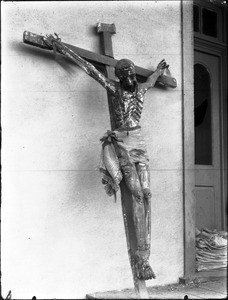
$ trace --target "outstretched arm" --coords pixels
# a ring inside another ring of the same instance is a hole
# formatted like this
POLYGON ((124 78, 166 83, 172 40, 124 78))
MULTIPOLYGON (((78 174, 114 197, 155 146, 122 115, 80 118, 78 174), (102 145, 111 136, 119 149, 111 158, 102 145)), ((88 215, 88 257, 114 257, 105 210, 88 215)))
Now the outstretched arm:
POLYGON ((115 85, 107 78, 100 72, 90 63, 81 57, 76 53, 70 49, 65 45, 64 45, 58 37, 56 38, 51 35, 46 35, 48 36, 44 38, 44 41, 50 48, 54 50, 54 52, 57 50, 62 54, 68 57, 73 61, 90 76, 93 78, 111 93, 115 93, 115 85))
POLYGON ((169 67, 169 65, 167 65, 166 61, 163 59, 158 65, 156 69, 152 75, 148 77, 147 81, 141 85, 142 87, 145 91, 152 87, 154 87, 155 84, 159 76, 163 75, 165 69, 169 67))

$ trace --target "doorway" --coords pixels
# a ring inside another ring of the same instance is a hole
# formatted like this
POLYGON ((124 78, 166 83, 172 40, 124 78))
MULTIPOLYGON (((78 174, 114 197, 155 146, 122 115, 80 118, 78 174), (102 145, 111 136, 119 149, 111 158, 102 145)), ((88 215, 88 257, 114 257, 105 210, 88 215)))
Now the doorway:
MULTIPOLYGON (((227 230, 227 110, 227 15, 226 6, 218 1, 200 1, 194 0, 192 7, 193 26, 194 36, 194 48, 190 49, 190 55, 188 45, 189 30, 187 19, 191 10, 187 5, 188 1, 182 8, 183 14, 183 22, 182 26, 183 36, 183 78, 184 82, 183 97, 183 119, 184 147, 183 151, 184 163, 183 169, 184 205, 184 273, 183 282, 194 276, 198 277, 203 275, 197 273, 195 268, 196 256, 196 242, 195 231, 196 227, 221 230, 227 230), (192 69, 188 65, 190 56, 191 65, 195 70, 195 82, 191 88, 187 90, 188 85, 185 83, 191 82, 192 69)), ((209 276, 210 272, 204 275, 209 276)))
POLYGON ((220 57, 195 50, 194 57, 194 103, 195 125, 195 187, 196 209, 196 227, 199 229, 203 228, 223 230, 223 210, 222 177, 222 168, 221 129, 221 99, 220 84, 221 80, 220 76, 221 72, 220 67, 220 57))

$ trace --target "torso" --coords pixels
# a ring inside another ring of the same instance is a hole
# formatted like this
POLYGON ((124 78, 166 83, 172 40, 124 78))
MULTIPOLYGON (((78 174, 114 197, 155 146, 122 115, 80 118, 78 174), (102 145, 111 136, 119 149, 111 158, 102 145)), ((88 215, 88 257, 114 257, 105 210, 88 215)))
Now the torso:
POLYGON ((138 86, 138 90, 134 92, 130 92, 128 91, 122 90, 120 86, 118 84, 117 89, 117 90, 114 96, 113 107, 114 105, 114 115, 116 126, 117 129, 121 128, 121 129, 125 128, 130 129, 135 127, 140 125, 139 124, 140 120, 143 106, 144 98, 145 91, 138 86))

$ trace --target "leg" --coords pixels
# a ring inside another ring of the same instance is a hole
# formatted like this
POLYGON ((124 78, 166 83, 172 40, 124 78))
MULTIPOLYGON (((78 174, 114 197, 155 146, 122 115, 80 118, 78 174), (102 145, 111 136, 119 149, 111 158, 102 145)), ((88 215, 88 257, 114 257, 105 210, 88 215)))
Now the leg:
POLYGON ((148 168, 143 164, 135 166, 134 164, 127 163, 122 159, 121 167, 122 167, 123 174, 126 184, 133 195, 132 200, 132 207, 133 219, 136 236, 136 248, 133 254, 135 265, 136 274, 137 278, 144 280, 155 278, 155 274, 149 264, 150 246, 150 200, 151 194, 149 188, 149 177, 148 168), (144 200, 141 200, 141 196, 143 196, 144 200), (140 173, 138 175, 137 169, 140 173), (143 190, 144 193, 142 193, 142 186, 143 190), (138 199, 140 194, 140 200, 138 199))
POLYGON ((133 196, 133 217, 136 230, 137 246, 137 247, 136 251, 134 255, 136 264, 135 265, 136 273, 138 278, 141 279, 146 280, 151 279, 156 277, 149 263, 150 249, 150 226, 148 226, 150 222, 150 215, 147 210, 148 208, 148 204, 147 206, 145 202, 148 200, 144 200, 144 205, 138 203, 133 196))
POLYGON ((125 229, 128 252, 133 278, 135 289, 136 294, 138 299, 149 299, 145 280, 138 277, 136 265, 138 261, 135 254, 138 248, 138 238, 137 229, 135 225, 134 215, 133 202, 136 201, 134 197, 127 186, 125 180, 122 180, 120 184, 121 194, 121 200, 123 212, 123 217, 125 229))
MULTIPOLYGON (((125 152, 121 149, 117 147, 117 151, 121 168, 126 186, 133 196, 131 197, 132 201, 130 205, 130 203, 125 203, 125 199, 121 199, 124 204, 123 207, 125 206, 131 205, 131 209, 127 213, 127 209, 126 212, 125 221, 130 220, 128 214, 129 212, 132 216, 133 225, 135 232, 135 243, 133 247, 131 247, 130 254, 134 267, 135 273, 137 278, 141 280, 146 280, 150 279, 155 278, 155 275, 151 268, 149 264, 150 246, 150 204, 149 206, 151 196, 149 188, 149 179, 147 170, 145 165, 143 163, 137 171, 136 165, 130 162, 125 152), (143 186, 144 192, 143 194, 142 188, 143 186), (140 171, 138 175, 138 171, 140 171)), ((130 223, 126 225, 127 229, 131 227, 130 223)))
POLYGON ((137 172, 138 173, 144 196, 145 213, 146 219, 147 236, 147 240, 146 242, 149 246, 150 248, 151 236, 151 199, 152 195, 150 189, 150 179, 149 166, 142 163, 138 163, 136 166, 137 172))
POLYGON ((148 262, 150 253, 151 233, 151 200, 150 181, 149 166, 146 165, 139 162, 136 166, 137 171, 139 176, 142 189, 144 195, 144 199, 145 219, 145 248, 147 255, 146 254, 146 259, 143 260, 142 265, 143 263, 143 268, 145 271, 146 276, 150 278, 154 278, 156 277, 153 271, 148 262))
POLYGON ((121 157, 119 159, 123 176, 127 186, 132 194, 135 196, 137 201, 141 204, 143 203, 143 195, 141 185, 138 174, 136 168, 135 164, 131 163, 128 159, 121 157))
POLYGON ((137 172, 139 176, 141 185, 142 186, 142 190, 145 198, 151 198, 152 196, 150 189, 150 179, 149 166, 143 163, 137 163, 136 166, 137 172))

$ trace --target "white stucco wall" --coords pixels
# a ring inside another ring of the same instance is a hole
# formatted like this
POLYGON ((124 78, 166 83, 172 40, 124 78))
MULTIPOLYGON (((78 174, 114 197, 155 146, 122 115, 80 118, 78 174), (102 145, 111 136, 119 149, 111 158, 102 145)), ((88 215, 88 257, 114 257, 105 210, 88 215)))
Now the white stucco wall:
POLYGON ((183 275, 183 214, 182 181, 181 96, 181 40, 180 1, 89 2, 2 2, 2 172, 2 294, 4 298, 10 289, 14 298, 65 298, 84 298, 86 293, 133 287, 133 283, 127 251, 120 199, 120 194, 116 203, 104 193, 97 168, 101 149, 99 139, 110 126, 106 91, 76 66, 67 63, 60 56, 57 62, 51 52, 39 49, 23 44, 22 37, 25 30, 40 34, 57 32, 61 36, 63 41, 91 51, 99 52, 99 37, 93 29, 97 22, 115 23, 118 32, 113 37, 113 48, 116 59, 129 58, 141 67, 155 69, 160 60, 165 58, 170 65, 170 69, 178 84, 178 88, 166 90, 155 88, 147 93, 142 122, 149 153, 151 166, 152 212, 152 230, 151 263, 157 276, 156 280, 146 282, 148 286, 178 282, 179 277, 183 275))

